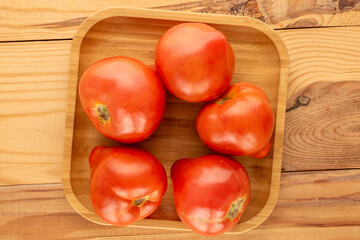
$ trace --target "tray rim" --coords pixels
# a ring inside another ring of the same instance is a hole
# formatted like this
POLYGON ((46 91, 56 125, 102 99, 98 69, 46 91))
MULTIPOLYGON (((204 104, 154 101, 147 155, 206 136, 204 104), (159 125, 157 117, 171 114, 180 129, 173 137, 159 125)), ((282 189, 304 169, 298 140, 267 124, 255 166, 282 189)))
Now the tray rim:
MULTIPOLYGON (((71 168, 74 120, 75 120, 75 108, 77 92, 78 74, 78 70, 81 44, 83 39, 92 26, 101 21, 107 18, 116 17, 126 17, 191 22, 199 22, 215 24, 250 27, 262 32, 273 42, 279 54, 280 66, 280 73, 276 120, 274 135, 274 149, 269 196, 267 201, 263 208, 256 216, 245 222, 239 224, 230 231, 224 234, 238 234, 249 230, 261 224, 271 213, 277 201, 280 185, 281 167, 285 118, 288 70, 289 61, 286 46, 278 34, 268 25, 258 20, 249 17, 185 12, 180 12, 165 10, 159 10, 135 8, 117 7, 111 7, 99 11, 91 15, 81 24, 72 41, 70 53, 66 116, 62 173, 62 184, 64 193, 68 201, 75 211, 88 220, 101 225, 111 225, 104 221, 93 212, 89 210, 79 202, 72 189, 70 176, 71 168)), ((136 227, 158 229, 191 231, 181 221, 167 220, 144 219, 126 227, 136 227)))

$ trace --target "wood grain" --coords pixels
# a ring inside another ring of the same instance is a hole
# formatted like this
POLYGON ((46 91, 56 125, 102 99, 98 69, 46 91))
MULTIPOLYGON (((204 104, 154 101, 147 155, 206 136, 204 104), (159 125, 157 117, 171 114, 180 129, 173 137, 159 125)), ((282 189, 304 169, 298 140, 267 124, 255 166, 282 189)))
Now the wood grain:
POLYGON ((177 4, 185 1, 178 0, 165 0, 153 1, 131 0, 114 0, 106 1, 88 0, 74 1, 70 0, 58 1, 39 0, 35 1, 29 1, 15 0, 13 1, 0 1, 0 33, 0 41, 36 40, 43 39, 55 39, 72 38, 81 23, 89 16, 95 12, 104 8, 118 6, 127 6, 147 8, 157 6, 162 6, 170 3, 177 4))
MULTIPOLYGON (((270 216, 263 224, 248 232, 238 235, 224 235, 215 239, 277 239, 357 239, 360 233, 360 170, 340 170, 336 171, 322 171, 299 173, 282 173, 279 198, 276 207, 270 216)), ((71 206, 67 202, 60 184, 47 184, 49 185, 7 186, 0 187, 0 233, 1 239, 63 239, 186 239, 206 239, 192 233, 156 229, 122 228, 98 225, 86 220, 72 210, 71 206)))
POLYGON ((337 0, 331 1, 303 0, 299 1, 287 0, 276 1, 270 0, 207 0, 203 1, 169 0, 146 1, 138 0, 118 0, 102 1, 90 0, 74 1, 70 0, 58 1, 48 1, 44 0, 30 1, 15 0, 11 1, 0 1, 0 41, 9 41, 43 39, 55 39, 72 38, 80 24, 89 16, 93 13, 104 8, 120 6, 127 7, 158 8, 179 11, 191 11, 195 12, 223 14, 252 17, 261 20, 275 28, 292 28, 322 26, 343 26, 360 25, 360 4, 358 0, 337 0))
MULTIPOLYGON (((0 160, 0 185, 61 182, 61 168, 65 122, 66 93, 70 46, 70 41, 56 41, 54 42, 4 43, 0 44, 0 89, 1 109, 0 160), (15 117, 9 118, 9 112, 15 117)), ((315 82, 324 81, 336 82, 360 80, 360 52, 360 27, 342 28, 298 29, 278 31, 284 41, 288 51, 290 60, 287 108, 293 106, 295 100, 307 86, 315 82)), ((322 142, 318 142, 316 146, 318 156, 325 156, 320 164, 316 164, 316 155, 309 158, 297 157, 311 150, 313 145, 306 149, 302 147, 305 141, 294 140, 307 136, 295 132, 290 124, 286 123, 283 162, 283 166, 286 171, 300 171, 314 169, 313 164, 318 168, 324 169, 348 167, 359 168, 358 160, 354 154, 357 148, 351 150, 349 155, 343 157, 335 149, 330 156, 326 141, 334 141, 335 131, 328 128, 333 137, 322 142), (303 149, 299 152, 291 149, 303 149), (295 138, 290 140, 293 134, 295 138)), ((314 106, 320 111, 324 104, 316 105, 317 101, 311 101, 307 107, 300 107, 287 113, 287 121, 294 121, 298 118, 313 117, 314 111, 305 112, 306 108, 314 106)), ((351 146, 360 139, 357 134, 356 121, 348 124, 348 129, 353 128, 355 132, 353 137, 342 140, 342 146, 347 145, 351 146)), ((173 121, 165 120, 164 124, 183 126, 190 123, 182 121, 173 121)), ((357 100, 355 95, 351 94, 349 99, 345 95, 343 101, 351 101, 354 105, 357 100)), ((337 114, 331 107, 332 120, 337 114)), ((332 95, 329 91, 327 98, 332 95)), ((333 94, 332 99, 337 98, 333 94)))
POLYGON ((287 103, 288 107, 292 106, 296 97, 298 92, 305 87, 312 83, 320 81, 329 81, 333 82, 340 81, 356 81, 360 80, 360 70, 359 66, 360 60, 360 27, 347 27, 345 28, 321 28, 307 29, 285 30, 279 30, 278 32, 285 44, 289 54, 289 75, 287 97, 287 103))
POLYGON ((12 43, 0 44, 0 93, 1 110, 0 115, 0 185, 29 183, 60 182, 63 146, 66 98, 70 41, 54 41, 52 42, 40 42, 16 44, 12 43))
POLYGON ((342 82, 316 82, 308 85, 297 94, 308 97, 310 101, 309 105, 301 107, 287 113, 286 118, 286 126, 283 158, 286 159, 283 164, 283 170, 288 171, 294 171, 305 168, 314 170, 323 169, 333 169, 356 168, 360 168, 360 100, 360 81, 346 81, 342 82))
POLYGON ((289 28, 313 27, 324 26, 348 26, 360 24, 360 5, 358 0, 338 0, 328 1, 306 0, 295 1, 291 0, 282 0, 278 1, 268 0, 223 0, 221 1, 208 0, 204 1, 196 1, 159 7, 156 8, 183 11, 191 11, 203 13, 210 13, 243 16, 252 17, 271 25, 274 29, 289 28))
MULTIPOLYGON (((155 10, 147 10, 120 8, 112 8, 98 13, 85 21, 75 36, 72 45, 70 60, 69 85, 64 157, 63 185, 65 193, 71 205, 84 217, 99 224, 108 224, 95 214, 91 206, 89 195, 90 170, 88 164, 88 157, 92 149, 99 145, 112 146, 121 144, 111 141, 97 132, 82 109, 77 93, 77 84, 83 72, 93 63, 101 59, 115 55, 130 56, 148 64, 153 64, 155 46, 163 33, 168 29, 182 22, 206 22, 225 34, 235 53, 235 69, 232 83, 243 81, 250 82, 264 89, 270 101, 276 119, 273 139, 271 141, 272 147, 267 157, 263 159, 237 158, 247 170, 252 184, 252 198, 241 222, 231 232, 239 232, 246 231, 261 223, 270 213, 277 199, 281 166, 282 137, 284 128, 288 58, 285 46, 275 31, 265 24, 250 18, 184 13, 167 12, 155 10), (137 19, 132 16, 142 16, 137 19)), ((195 124, 197 115, 202 105, 184 102, 168 93, 167 100, 167 107, 163 118, 169 122, 188 122, 184 126, 176 124, 162 124, 149 138, 135 146, 148 151, 153 154, 161 161, 168 173, 169 185, 167 192, 157 214, 151 216, 151 218, 133 225, 141 227, 175 229, 187 229, 177 217, 172 203, 173 199, 172 186, 169 175, 171 166, 177 159, 198 156, 213 153, 200 140, 196 131, 195 124)))
MULTIPOLYGON (((221 14, 244 15, 259 19, 276 28, 295 28, 321 26, 341 26, 360 25, 359 0, 337 0, 329 1, 307 0, 293 1, 249 0, 214 0, 196 1, 172 0, 144 1, 140 0, 80 1, 47 1, 43 0, 29 1, 0 1, 0 100, 2 104, 0 119, 0 184, 13 184, 59 182, 62 157, 65 113, 65 100, 66 90, 68 58, 70 41, 60 43, 55 48, 52 42, 4 44, 5 41, 44 39, 71 39, 81 23, 85 18, 101 8, 120 5, 151 8, 156 7, 181 11, 207 12, 221 14)), ((309 105, 295 108, 286 114, 291 122, 285 132, 286 142, 283 162, 285 171, 301 171, 309 169, 332 169, 359 167, 359 161, 355 155, 359 139, 357 123, 358 107, 357 97, 359 74, 359 28, 344 28, 304 30, 299 29, 279 32, 285 40, 291 59, 290 90, 288 96, 288 108, 294 106, 295 99, 303 94, 310 97, 309 105), (348 150, 343 159, 335 146, 330 149, 329 144, 339 144, 348 150), (315 129, 314 124, 303 125, 310 120, 320 122, 315 129), (331 119, 325 120, 315 117, 323 115, 331 119), (310 156, 312 147, 318 152, 310 156), (333 105, 327 105, 325 100, 330 101, 333 105), (300 152, 292 151, 299 147, 300 152), (319 156, 320 162, 316 163, 319 156)), ((359 170, 340 170, 299 173, 283 173, 279 202, 269 219, 257 228, 241 235, 226 235, 216 239, 333 239, 359 239, 360 233, 359 212, 359 170)), ((66 201, 60 184, 48 185, 0 186, 0 239, 120 239, 162 239, 203 239, 194 234, 170 231, 129 228, 115 228, 97 225, 87 221, 74 212, 66 201)), ((171 125, 187 125, 182 121, 166 121, 171 125)))
POLYGON ((286 115, 286 123, 284 141, 283 164, 283 170, 290 171, 320 169, 360 168, 359 150, 360 138, 359 118, 360 62, 360 28, 349 28, 317 29, 303 29, 287 31, 279 31, 288 49, 290 63, 288 88, 287 107, 290 111, 286 115), (310 101, 308 105, 294 108, 298 96, 305 96, 310 101))

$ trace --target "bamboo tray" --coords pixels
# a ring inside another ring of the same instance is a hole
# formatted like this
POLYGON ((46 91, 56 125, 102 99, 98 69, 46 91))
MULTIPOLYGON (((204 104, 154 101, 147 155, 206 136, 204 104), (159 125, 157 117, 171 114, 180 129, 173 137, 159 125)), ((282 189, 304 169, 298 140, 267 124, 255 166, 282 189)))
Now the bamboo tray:
MULTIPOLYGON (((84 217, 93 222, 100 224, 107 224, 94 213, 89 198, 89 188, 90 170, 88 162, 89 153, 96 145, 117 146, 122 144, 106 138, 96 131, 82 109, 77 93, 78 80, 86 68, 97 60, 107 57, 121 55, 132 57, 150 65, 154 64, 154 49, 159 38, 166 30, 175 25, 184 22, 201 22, 209 24, 224 33, 233 48, 236 59, 235 71, 232 82, 243 81, 253 83, 265 90, 268 96, 276 118, 274 134, 272 140, 272 147, 267 158, 261 159, 256 159, 248 157, 239 157, 235 158, 244 165, 250 177, 252 197, 250 203, 238 225, 228 234, 244 232, 258 225, 265 220, 272 210, 276 202, 279 192, 284 124, 288 65, 288 58, 286 49, 280 37, 266 24, 251 18, 219 15, 122 8, 109 8, 93 15, 85 20, 74 37, 71 50, 66 122, 65 145, 62 182, 65 194, 69 202, 75 210, 84 217)), ((160 126, 150 138, 133 146, 139 147, 152 153, 162 162, 169 176, 171 166, 177 159, 201 156, 212 152, 201 141, 196 132, 195 121, 202 104, 187 103, 167 93, 167 103, 164 117, 160 126)), ((171 179, 168 175, 169 187, 159 207, 151 216, 128 227, 140 227, 191 231, 178 219, 173 203, 171 179)))

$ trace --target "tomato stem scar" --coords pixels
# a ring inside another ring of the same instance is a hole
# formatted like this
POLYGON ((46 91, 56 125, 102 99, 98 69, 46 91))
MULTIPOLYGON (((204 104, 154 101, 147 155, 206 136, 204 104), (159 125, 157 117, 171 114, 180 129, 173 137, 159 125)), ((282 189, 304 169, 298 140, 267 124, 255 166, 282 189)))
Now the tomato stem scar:
POLYGON ((227 216, 230 220, 234 220, 239 214, 245 201, 244 202, 245 198, 243 197, 235 200, 231 205, 228 211, 227 216))
POLYGON ((132 204, 137 207, 141 207, 147 200, 147 197, 142 197, 144 198, 137 199, 132 201, 132 204))
POLYGON ((197 221, 201 223, 210 223, 208 224, 220 223, 226 220, 226 219, 230 219, 230 221, 233 221, 240 213, 245 202, 246 198, 246 196, 242 197, 240 197, 232 202, 232 203, 228 211, 226 216, 221 219, 215 220, 208 220, 199 218, 195 218, 187 215, 183 212, 181 211, 180 213, 189 219, 197 221))
POLYGON ((228 97, 224 97, 226 98, 222 98, 216 101, 217 104, 221 105, 232 98, 228 97))
POLYGON ((96 111, 98 115, 98 119, 100 123, 100 125, 102 125, 106 122, 110 120, 110 115, 108 111, 106 106, 102 104, 97 104, 96 107, 96 111))

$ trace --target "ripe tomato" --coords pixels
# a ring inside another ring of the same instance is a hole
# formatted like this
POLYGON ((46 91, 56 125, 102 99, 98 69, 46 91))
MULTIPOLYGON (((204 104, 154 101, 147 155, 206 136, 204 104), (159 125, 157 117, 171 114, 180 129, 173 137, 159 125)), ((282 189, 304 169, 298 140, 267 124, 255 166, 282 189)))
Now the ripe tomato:
POLYGON ((219 235, 231 229, 237 224, 241 217, 250 200, 250 182, 247 173, 241 164, 230 158, 218 155, 207 155, 198 158, 188 159, 181 159, 175 162, 171 169, 171 176, 173 184, 175 206, 178 214, 183 223, 195 232, 203 235, 212 236, 219 235))
POLYGON ((131 224, 146 217, 156 210, 167 188, 167 176, 164 167, 154 156, 147 152, 139 149, 122 147, 112 148, 99 146, 94 148, 90 155, 89 161, 92 173, 90 183, 90 198, 94 209, 97 214, 106 221, 114 225, 122 226, 131 224))
POLYGON ((268 99, 264 91, 257 87, 249 83, 237 83, 230 86, 221 97, 205 105, 198 115, 196 124, 198 133, 203 142, 210 148, 215 151, 223 154, 232 155, 248 155, 259 158, 266 156, 270 149, 270 139, 272 135, 274 127, 274 115, 268 99))
POLYGON ((79 87, 79 94, 82 106, 85 112, 99 132, 108 137, 117 141, 127 143, 132 143, 142 141, 151 135, 160 124, 165 108, 165 90, 156 72, 151 69, 140 61, 126 57, 111 57, 99 61, 90 66, 81 77, 79 87))
POLYGON ((233 50, 223 34, 212 27, 201 23, 183 23, 173 27, 163 34, 156 47, 155 52, 155 63, 160 76, 168 90, 177 97, 184 100, 192 102, 202 102, 214 99, 222 94, 229 85, 233 74, 235 61, 233 50))

